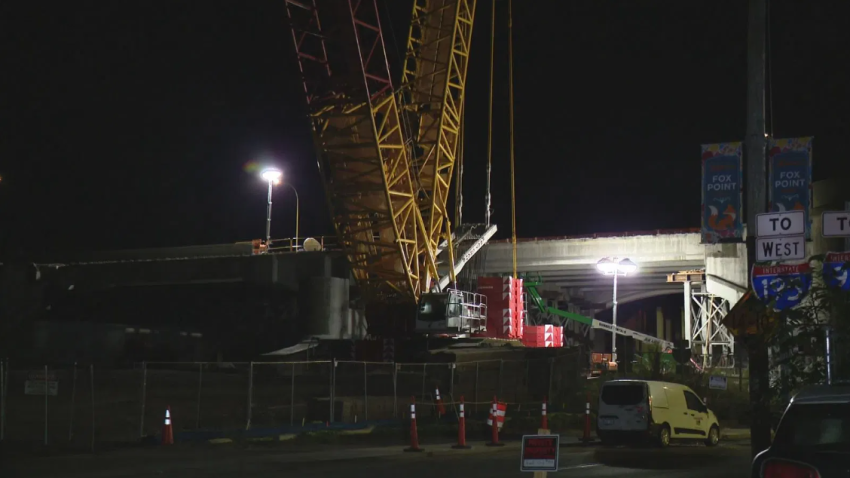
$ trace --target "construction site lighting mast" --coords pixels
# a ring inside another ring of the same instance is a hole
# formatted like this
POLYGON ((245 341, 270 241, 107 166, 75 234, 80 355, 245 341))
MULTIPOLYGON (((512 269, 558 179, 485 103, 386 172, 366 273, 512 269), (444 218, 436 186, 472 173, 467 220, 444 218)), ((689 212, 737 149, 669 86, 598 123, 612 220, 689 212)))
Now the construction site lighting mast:
POLYGON ((617 334, 616 330, 617 320, 617 294, 618 276, 622 275, 624 276, 633 273, 637 270, 637 266, 634 262, 627 258, 618 259, 616 258, 603 258, 597 262, 597 269, 602 273, 606 275, 613 275, 612 325, 615 327, 612 330, 612 362, 616 362, 617 357, 616 344, 617 334))

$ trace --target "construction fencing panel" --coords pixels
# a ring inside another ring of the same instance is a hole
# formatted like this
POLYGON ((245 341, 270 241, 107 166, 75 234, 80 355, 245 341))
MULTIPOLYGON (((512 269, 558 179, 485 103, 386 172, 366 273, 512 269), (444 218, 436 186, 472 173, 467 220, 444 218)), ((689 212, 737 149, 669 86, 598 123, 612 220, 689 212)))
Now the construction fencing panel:
POLYGON ((55 366, 21 366, 16 370, 10 370, 9 362, 4 362, 0 374, 0 393, 2 400, 0 407, 0 439, 49 445, 59 445, 86 448, 90 447, 94 436, 93 415, 96 405, 92 399, 91 367, 73 364, 55 366))
POLYGON ((583 410, 585 385, 578 382, 580 367, 576 354, 559 357, 524 360, 489 360, 454 363, 399 363, 339 361, 212 363, 178 363, 150 362, 111 367, 85 364, 29 365, 0 362, 0 440, 94 449, 98 443, 128 443, 160 436, 167 409, 176 433, 197 431, 229 433, 244 430, 291 428, 295 430, 311 424, 368 422, 409 419, 409 403, 415 399, 419 420, 438 420, 438 392, 446 417, 455 417, 461 397, 465 400, 468 417, 485 420, 494 397, 508 404, 509 413, 533 414, 547 395, 552 408, 583 410))

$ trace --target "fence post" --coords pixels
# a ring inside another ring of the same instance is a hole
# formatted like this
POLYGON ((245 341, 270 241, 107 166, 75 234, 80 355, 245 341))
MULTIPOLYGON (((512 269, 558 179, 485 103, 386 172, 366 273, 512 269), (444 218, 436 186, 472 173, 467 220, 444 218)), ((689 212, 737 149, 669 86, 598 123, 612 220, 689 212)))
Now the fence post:
POLYGON ((422 383, 422 388, 421 399, 424 403, 426 400, 426 386, 427 368, 427 364, 423 362, 422 383))
POLYGON ((139 438, 144 437, 144 426, 146 407, 146 394, 147 372, 147 365, 144 360, 142 363, 142 369, 143 375, 142 379, 141 402, 140 425, 139 434, 139 438))
POLYGON ((47 446, 48 444, 48 395, 48 367, 46 364, 44 367, 44 376, 43 380, 44 384, 44 445, 47 446))
POLYGON ((474 394, 474 410, 477 415, 478 399, 479 377, 479 368, 480 362, 476 361, 475 377, 474 394))
POLYGON ((503 373, 503 366, 504 362, 502 358, 499 361, 499 370, 497 384, 497 396, 501 397, 502 395, 503 373))
POLYGON ((71 402, 70 416, 69 431, 68 441, 71 442, 73 438, 73 430, 75 411, 76 381, 77 383, 77 362, 74 362, 73 369, 72 389, 71 402))
POLYGON ((91 451, 94 452, 95 444, 95 397, 94 374, 94 368, 92 363, 90 366, 90 374, 91 396, 91 451))
POLYGON ((6 363, 4 360, 0 360, 0 441, 5 440, 5 420, 6 398, 6 363))
POLYGON ((454 378, 456 365, 455 361, 450 364, 450 384, 449 395, 452 401, 453 403, 454 401, 453 394, 454 390, 453 388, 454 386, 454 378))
POLYGON ((397 377, 398 365, 393 360, 392 364, 393 368, 393 409, 394 413, 393 414, 394 418, 398 418, 397 381, 397 377))
POLYGON ((250 430, 252 415, 253 391, 253 362, 249 362, 249 376, 248 399, 248 404, 247 415, 246 430, 250 430))
POLYGON ((336 372, 337 362, 335 358, 330 362, 331 368, 331 387, 329 405, 329 420, 331 423, 334 422, 334 413, 335 391, 336 372))
POLYGON ((202 390, 203 371, 203 367, 204 363, 199 363, 199 379, 197 400, 196 419, 196 429, 200 429, 201 408, 202 390))
POLYGON ((364 371, 364 421, 368 420, 368 388, 367 362, 363 361, 364 371))
POLYGON ((296 370, 295 365, 294 361, 291 365, 291 386, 290 409, 290 427, 294 426, 294 419, 295 397, 295 378, 296 370))

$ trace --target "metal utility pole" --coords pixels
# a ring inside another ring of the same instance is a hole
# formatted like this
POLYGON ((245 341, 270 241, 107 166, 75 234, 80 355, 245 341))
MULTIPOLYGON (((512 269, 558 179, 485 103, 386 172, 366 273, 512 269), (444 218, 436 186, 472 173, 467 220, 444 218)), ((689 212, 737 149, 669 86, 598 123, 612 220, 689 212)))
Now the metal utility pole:
MULTIPOLYGON (((756 252, 756 215, 767 211, 766 176, 765 79, 766 0, 749 0, 747 54, 748 65, 747 78, 747 128, 745 145, 746 163, 747 230, 746 235, 748 274, 751 274, 756 252)), ((769 360, 767 344, 762 334, 745 338, 749 356, 750 375, 749 388, 752 411, 751 438, 751 449, 753 456, 770 446, 771 438, 769 360)))

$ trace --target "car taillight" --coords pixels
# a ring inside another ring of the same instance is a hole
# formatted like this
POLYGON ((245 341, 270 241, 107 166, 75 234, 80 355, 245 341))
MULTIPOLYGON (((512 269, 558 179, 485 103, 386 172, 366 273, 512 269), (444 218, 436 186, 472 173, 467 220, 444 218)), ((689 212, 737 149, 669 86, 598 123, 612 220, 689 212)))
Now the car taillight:
POLYGON ((780 460, 772 460, 765 463, 762 474, 762 478, 820 478, 819 472, 814 468, 806 465, 780 460))

